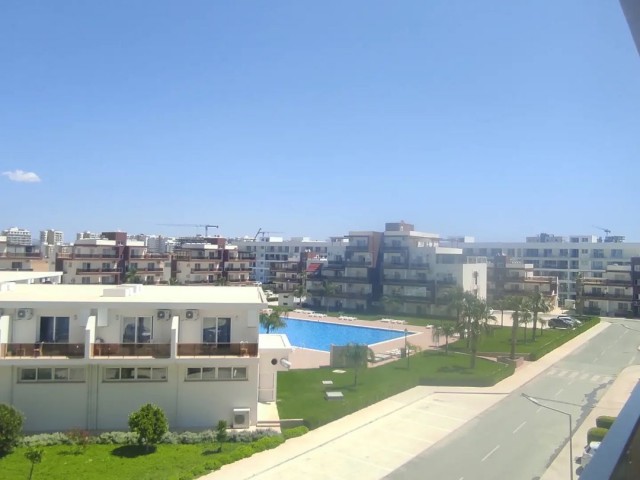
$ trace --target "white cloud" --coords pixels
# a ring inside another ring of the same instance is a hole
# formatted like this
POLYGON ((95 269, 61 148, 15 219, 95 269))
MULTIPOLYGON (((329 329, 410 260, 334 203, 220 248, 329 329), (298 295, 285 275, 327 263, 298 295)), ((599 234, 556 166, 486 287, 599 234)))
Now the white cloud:
POLYGON ((32 172, 27 172, 18 169, 18 170, 2 172, 2 175, 7 176, 11 181, 18 182, 33 183, 42 181, 36 173, 32 172))

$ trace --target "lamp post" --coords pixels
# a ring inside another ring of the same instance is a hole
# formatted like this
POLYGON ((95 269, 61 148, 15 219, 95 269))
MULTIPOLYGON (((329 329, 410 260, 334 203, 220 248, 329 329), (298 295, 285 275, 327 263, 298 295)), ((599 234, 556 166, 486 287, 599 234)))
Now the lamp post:
POLYGON ((410 363, 410 357, 408 348, 408 344, 407 339, 408 330, 406 327, 404 330, 405 337, 404 335, 405 345, 405 353, 407 360, 407 369, 409 369, 410 363))
POLYGON ((568 416, 569 422, 569 437, 568 437, 570 453, 569 454, 570 480, 573 480, 574 476, 573 471, 573 459, 572 436, 572 417, 570 413, 548 406, 541 403, 535 398, 528 395, 524 393, 520 394, 526 399, 539 406, 548 409, 568 416))

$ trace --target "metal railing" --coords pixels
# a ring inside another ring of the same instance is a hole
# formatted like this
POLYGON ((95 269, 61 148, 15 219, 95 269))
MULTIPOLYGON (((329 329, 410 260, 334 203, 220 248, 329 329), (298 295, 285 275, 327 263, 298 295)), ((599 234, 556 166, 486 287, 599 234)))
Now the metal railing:
POLYGON ((255 357, 258 353, 258 343, 178 343, 178 356, 246 356, 255 357))
POLYGON ((34 343, 9 343, 4 350, 3 357, 57 357, 80 358, 84 357, 85 351, 85 347, 83 343, 64 343, 42 342, 34 343))
POLYGON ((170 344, 132 343, 94 343, 92 346, 93 357, 142 357, 165 358, 170 358, 170 344))

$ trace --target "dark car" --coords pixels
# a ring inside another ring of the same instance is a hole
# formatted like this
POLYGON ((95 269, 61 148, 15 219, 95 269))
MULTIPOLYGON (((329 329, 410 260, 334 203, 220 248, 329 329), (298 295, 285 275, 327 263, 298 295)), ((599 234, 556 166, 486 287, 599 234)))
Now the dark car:
POLYGON ((556 329, 554 328, 566 329, 570 329, 574 327, 574 325, 572 321, 568 319, 564 318, 553 318, 549 320, 548 324, 549 328, 556 329))

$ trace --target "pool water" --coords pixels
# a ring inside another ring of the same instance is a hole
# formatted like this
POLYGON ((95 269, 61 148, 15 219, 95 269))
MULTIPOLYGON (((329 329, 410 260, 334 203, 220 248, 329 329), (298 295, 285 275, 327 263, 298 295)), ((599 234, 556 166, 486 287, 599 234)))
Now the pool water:
MULTIPOLYGON (((273 333, 286 334, 292 346, 325 351, 330 351, 331 345, 345 345, 349 343, 365 344, 370 345, 398 338, 404 337, 405 333, 401 331, 330 323, 311 320, 302 320, 289 317, 285 319, 287 327, 270 332, 273 333)), ((266 329, 261 326, 260 333, 266 333, 266 329)))

